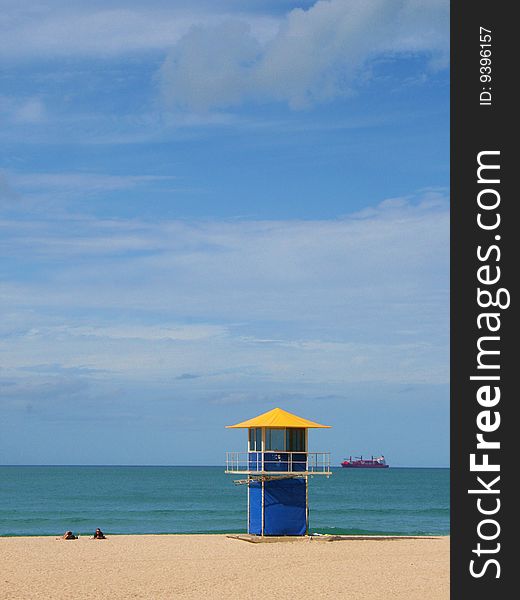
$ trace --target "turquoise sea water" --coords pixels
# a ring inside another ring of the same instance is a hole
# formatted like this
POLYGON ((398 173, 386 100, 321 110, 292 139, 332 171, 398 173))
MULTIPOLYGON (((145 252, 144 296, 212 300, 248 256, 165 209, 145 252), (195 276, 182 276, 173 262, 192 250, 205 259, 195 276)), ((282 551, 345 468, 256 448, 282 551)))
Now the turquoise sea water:
MULTIPOLYGON (((222 467, 11 467, 0 467, 0 535, 58 535, 69 529, 82 534, 91 534, 98 526, 106 533, 190 533, 245 532, 247 512, 246 487, 233 485, 233 476, 225 475, 222 467)), ((310 526, 312 532, 421 535, 449 533, 449 469, 390 468, 383 470, 354 470, 337 468, 329 479, 317 475, 309 480, 310 526)))

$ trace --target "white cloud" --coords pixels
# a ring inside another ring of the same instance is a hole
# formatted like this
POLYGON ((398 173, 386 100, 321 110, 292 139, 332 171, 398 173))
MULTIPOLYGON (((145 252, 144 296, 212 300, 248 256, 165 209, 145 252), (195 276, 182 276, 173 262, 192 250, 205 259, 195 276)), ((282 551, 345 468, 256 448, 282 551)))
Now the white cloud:
MULTIPOLYGON (((176 180, 176 176, 144 175, 117 175, 88 172, 63 172, 19 173, 14 171, 0 170, 0 214, 23 215, 48 215, 52 212, 56 217, 64 212, 64 206, 72 200, 105 197, 113 192, 133 190, 140 187, 150 191, 159 189, 173 193, 177 188, 172 185, 176 180)), ((99 241, 79 235, 75 237, 78 247, 84 244, 93 247, 93 243, 99 246, 99 241)), ((30 235, 40 236, 43 228, 40 226, 37 231, 32 229, 30 235)), ((114 250, 119 242, 114 239, 114 250)), ((125 249, 124 242, 120 249, 125 249)))
POLYGON ((0 172, 0 208, 9 208, 16 203, 18 197, 16 193, 13 189, 4 173, 0 172))
POLYGON ((46 111, 44 103, 41 99, 36 97, 22 98, 18 98, 7 96, 0 96, 0 116, 4 122, 18 124, 38 124, 46 121, 46 111))
POLYGON ((231 21, 209 26, 193 28, 183 36, 172 50, 160 70, 162 94, 167 105, 201 111, 235 105, 250 99, 286 102, 293 108, 302 108, 350 93, 363 68, 373 59, 420 53, 426 54, 437 67, 447 63, 449 24, 449 3, 443 0, 404 0, 398 3, 385 0, 320 0, 308 10, 296 9, 290 11, 274 37, 261 44, 246 23, 231 21))
POLYGON ((2 254, 16 265, 3 285, 0 307, 10 324, 2 333, 3 364, 10 369, 52 363, 68 368, 90 368, 148 381, 176 381, 206 389, 247 382, 246 384, 340 386, 346 382, 379 381, 398 383, 445 383, 448 377, 448 277, 449 215, 446 202, 439 192, 426 192, 419 199, 393 199, 362 213, 329 221, 179 221, 145 222, 128 220, 2 221, 2 254), (25 265, 37 270, 38 277, 26 278, 25 265), (197 373, 197 378, 181 378, 184 373, 197 373))
POLYGON ((38 123, 45 120, 45 109, 41 100, 35 98, 25 101, 14 113, 14 121, 22 123, 38 123))
POLYGON ((155 183, 175 180, 175 176, 135 175, 116 175, 96 173, 84 173, 73 172, 69 173, 29 173, 23 174, 9 173, 9 178, 13 185, 23 191, 39 190, 62 191, 70 191, 75 190, 80 192, 97 191, 109 191, 130 189, 142 184, 148 185, 155 183))
POLYGON ((105 327, 96 327, 88 326, 61 328, 62 332, 68 335, 86 337, 97 337, 102 338, 127 340, 128 339, 154 341, 161 340, 184 341, 202 340, 216 336, 225 334, 227 331, 225 327, 213 325, 180 325, 174 326, 163 323, 164 324, 154 326, 150 325, 143 326, 133 325, 105 327))
MULTIPOLYGON (((44 3, 25 3, 21 6, 15 4, 5 10, 0 21, 0 56, 14 60, 22 60, 26 58, 46 58, 80 56, 113 57, 146 51, 163 51, 179 40, 195 24, 211 25, 230 17, 226 14, 220 14, 218 7, 210 4, 201 10, 189 4, 184 7, 151 1, 146 3, 110 3, 109 7, 101 3, 90 3, 52 1, 44 3)), ((276 29, 276 20, 268 16, 243 14, 244 17, 261 40, 272 35, 276 29)))

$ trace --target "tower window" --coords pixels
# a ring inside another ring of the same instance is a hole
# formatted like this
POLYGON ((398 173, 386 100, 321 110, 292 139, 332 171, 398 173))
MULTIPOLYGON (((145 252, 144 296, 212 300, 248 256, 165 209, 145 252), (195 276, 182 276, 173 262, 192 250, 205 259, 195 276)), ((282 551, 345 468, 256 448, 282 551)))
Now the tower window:
POLYGON ((262 428, 249 428, 249 451, 262 451, 262 428))
POLYGON ((277 451, 285 451, 285 429, 270 429, 269 427, 266 431, 266 450, 277 451))
POLYGON ((299 428, 287 428, 286 431, 286 450, 290 452, 306 452, 305 441, 305 429, 299 428))

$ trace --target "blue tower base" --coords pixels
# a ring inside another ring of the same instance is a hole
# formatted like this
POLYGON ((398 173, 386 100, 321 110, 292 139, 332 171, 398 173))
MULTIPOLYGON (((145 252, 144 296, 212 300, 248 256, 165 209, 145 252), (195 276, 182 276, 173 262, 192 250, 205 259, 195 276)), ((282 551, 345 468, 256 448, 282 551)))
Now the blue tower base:
POLYGON ((248 486, 249 502, 249 511, 248 534, 277 536, 290 535, 298 536, 307 534, 308 522, 307 499, 307 478, 287 478, 264 481, 251 481, 248 486))

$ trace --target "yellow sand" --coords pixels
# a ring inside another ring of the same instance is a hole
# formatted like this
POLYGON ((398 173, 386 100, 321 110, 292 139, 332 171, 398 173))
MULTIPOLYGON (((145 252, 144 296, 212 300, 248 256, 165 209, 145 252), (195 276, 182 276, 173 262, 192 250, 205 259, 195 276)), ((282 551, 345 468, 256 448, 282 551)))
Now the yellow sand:
POLYGON ((249 599, 268 598, 272 600, 305 599, 393 600, 398 599, 428 600, 449 599, 449 538, 385 540, 351 540, 331 542, 305 540, 289 542, 255 544, 228 538, 223 535, 192 535, 138 536, 112 536, 105 540, 91 540, 84 538, 74 541, 57 540, 51 537, 17 538, 0 538, 0 599, 135 599, 249 599))

